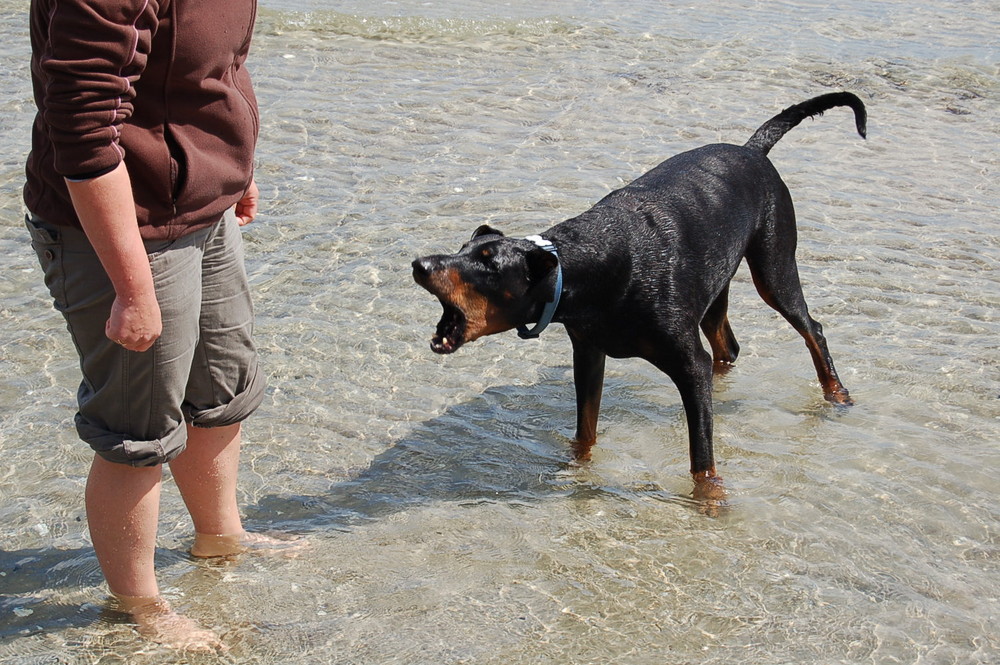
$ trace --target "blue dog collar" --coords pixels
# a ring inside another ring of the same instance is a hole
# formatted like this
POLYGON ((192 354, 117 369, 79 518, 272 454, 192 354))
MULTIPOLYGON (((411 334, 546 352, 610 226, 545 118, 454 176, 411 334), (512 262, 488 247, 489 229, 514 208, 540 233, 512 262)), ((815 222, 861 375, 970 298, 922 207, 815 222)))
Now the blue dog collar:
POLYGON ((557 271, 555 288, 552 300, 546 303, 540 318, 534 327, 530 329, 523 325, 517 327, 518 336, 523 339, 531 339, 538 338, 542 332, 552 321, 560 302, 563 284, 563 277, 561 265, 558 261, 558 253, 556 247, 549 241, 537 235, 524 238, 550 253, 557 258, 557 271))

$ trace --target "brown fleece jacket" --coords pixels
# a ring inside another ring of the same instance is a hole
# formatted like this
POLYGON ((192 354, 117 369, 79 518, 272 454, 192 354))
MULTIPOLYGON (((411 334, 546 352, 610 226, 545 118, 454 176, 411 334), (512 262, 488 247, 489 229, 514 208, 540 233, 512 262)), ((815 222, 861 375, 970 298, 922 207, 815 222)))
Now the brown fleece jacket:
POLYGON ((131 178, 141 232, 145 239, 176 238, 213 223, 242 197, 253 176, 253 154, 260 122, 246 62, 256 11, 256 0, 33 0, 31 4, 32 77, 37 113, 32 131, 32 149, 27 161, 24 200, 30 212, 55 225, 80 226, 63 178, 88 177, 110 170, 124 159, 131 178))

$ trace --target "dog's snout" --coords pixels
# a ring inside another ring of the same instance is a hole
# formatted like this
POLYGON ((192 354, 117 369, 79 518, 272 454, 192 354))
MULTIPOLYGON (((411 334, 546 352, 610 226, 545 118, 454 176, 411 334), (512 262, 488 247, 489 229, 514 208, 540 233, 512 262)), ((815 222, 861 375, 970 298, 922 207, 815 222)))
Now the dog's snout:
POLYGON ((426 276, 430 271, 430 269, 425 258, 417 258, 412 262, 412 266, 414 275, 419 275, 426 276))
POLYGON ((435 269, 437 264, 433 257, 421 257, 416 259, 412 263, 413 275, 415 280, 420 281, 428 278, 435 269))

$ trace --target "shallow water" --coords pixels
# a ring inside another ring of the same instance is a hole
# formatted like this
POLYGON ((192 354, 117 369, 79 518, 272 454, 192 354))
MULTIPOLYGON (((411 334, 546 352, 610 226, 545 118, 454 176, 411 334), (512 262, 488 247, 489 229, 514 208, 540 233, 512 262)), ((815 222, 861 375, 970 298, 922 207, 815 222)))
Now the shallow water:
MULTIPOLYGON (((540 3, 390 2, 263 0, 252 60, 264 122, 257 169, 265 213, 244 232, 258 311, 258 340, 271 384, 264 404, 247 425, 241 488, 249 527, 304 533, 312 546, 298 559, 255 558, 210 566, 187 558, 191 527, 172 483, 165 489, 158 565, 166 595, 188 614, 224 633, 233 663, 1000 663, 1000 549, 997 505, 1000 419, 998 181, 1000 23, 996 3, 811 2, 631 3, 609 0, 540 3), (516 235, 534 234, 576 213, 670 155, 711 141, 742 143, 759 124, 789 104, 835 89, 851 89, 869 104, 869 139, 858 138, 848 111, 838 108, 793 130, 770 154, 796 199, 800 231, 799 263, 812 314, 824 324, 837 365, 858 404, 843 412, 824 402, 799 336, 760 301, 742 270, 733 286, 731 317, 744 353, 716 388, 716 454, 730 493, 728 510, 711 519, 691 501, 682 409, 671 382, 641 361, 609 361, 599 440, 592 463, 574 467, 569 450, 574 418, 569 345, 558 326, 533 343, 505 334, 475 342, 451 357, 437 357, 427 349, 440 306, 410 278, 409 261, 420 253, 452 251, 483 221, 516 235)), ((0 451, 0 661, 14 663, 202 662, 150 647, 104 612, 105 589, 88 541, 82 498, 88 457, 71 428, 78 369, 61 320, 51 307, 21 223, 20 184, 30 116, 24 1, 0 0, 0 256, 0 451)))

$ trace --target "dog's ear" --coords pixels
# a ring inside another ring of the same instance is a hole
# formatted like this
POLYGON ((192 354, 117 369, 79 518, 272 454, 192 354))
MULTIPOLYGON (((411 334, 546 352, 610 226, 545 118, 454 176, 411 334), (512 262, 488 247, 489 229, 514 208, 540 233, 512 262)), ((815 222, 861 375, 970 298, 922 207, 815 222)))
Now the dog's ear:
POLYGON ((504 234, 499 231, 494 229, 488 225, 484 224, 477 228, 474 232, 471 239, 475 239, 481 236, 488 235, 494 235, 502 237, 504 234))
POLYGON ((558 258, 553 254, 541 248, 536 248, 529 251, 526 256, 526 260, 528 269, 529 283, 533 285, 544 279, 554 270, 558 267, 559 263, 558 258))

